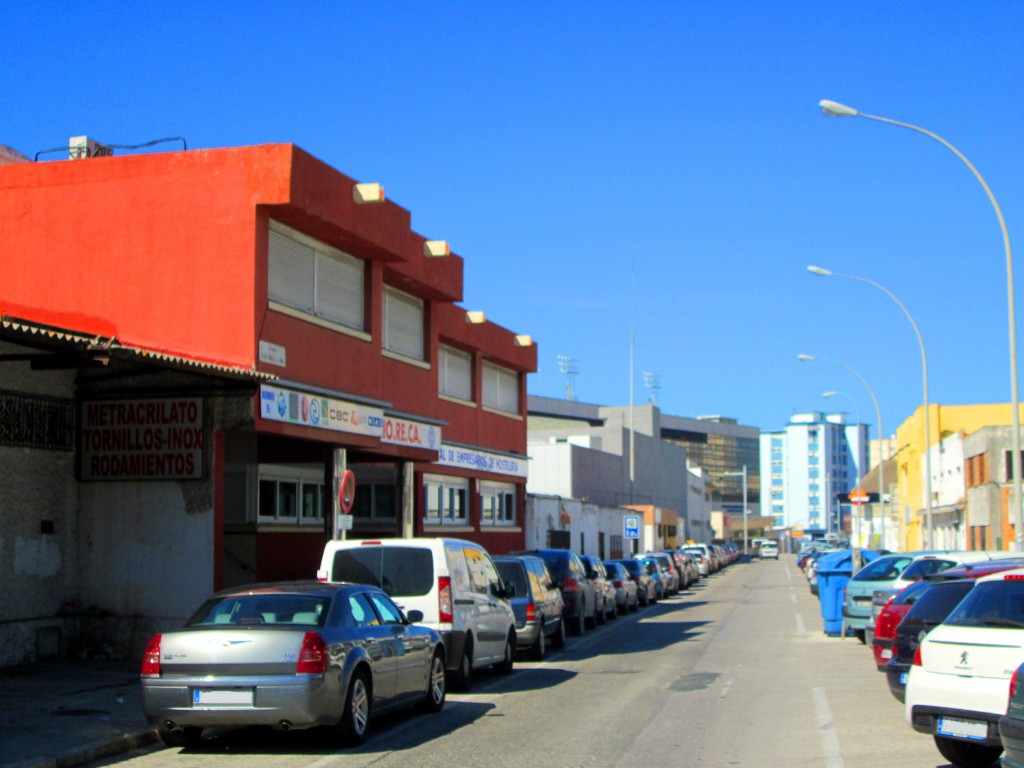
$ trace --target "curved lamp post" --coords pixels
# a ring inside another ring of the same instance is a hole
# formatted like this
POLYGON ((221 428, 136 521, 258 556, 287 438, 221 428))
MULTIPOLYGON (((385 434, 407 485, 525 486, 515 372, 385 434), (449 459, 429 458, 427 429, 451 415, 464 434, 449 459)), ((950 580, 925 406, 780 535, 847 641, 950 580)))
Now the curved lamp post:
POLYGON ((860 424, 859 408, 858 410, 856 402, 852 396, 844 392, 834 391, 822 392, 822 398, 829 399, 838 396, 842 396, 848 398, 853 406, 855 411, 856 422, 860 424))
POLYGON ((1021 451, 1018 378, 1013 267, 1011 244, 1003 215, 995 197, 985 180, 973 165, 958 149, 941 137, 921 127, 883 117, 867 114, 845 105, 829 100, 820 100, 819 105, 827 117, 861 117, 913 130, 937 141, 951 151, 967 166, 984 190, 996 214, 1003 239, 1006 260, 1007 282, 1012 423, 1013 470, 1012 503, 1017 551, 1024 551, 1024 514, 1022 510, 1021 451))
MULTIPOLYGON (((879 501, 882 512, 882 548, 885 548, 885 496, 883 442, 882 419, 877 399, 871 387, 861 374, 846 364, 836 361, 819 358, 804 354, 798 354, 797 359, 801 362, 819 361, 839 365, 855 375, 867 389, 875 408, 880 444, 879 483, 879 501)), ((824 396, 833 395, 839 393, 825 393, 824 396)))
MULTIPOLYGON (((900 300, 885 287, 874 281, 860 277, 836 273, 823 268, 811 265, 807 267, 808 271, 820 276, 833 276, 865 283, 874 286, 886 294, 898 305, 910 322, 918 340, 921 356, 923 379, 924 431, 925 450, 924 456, 926 527, 925 544, 924 549, 933 549, 931 469, 930 442, 930 410, 928 376, 926 349, 920 332, 915 320, 900 300)), ((884 437, 880 432, 879 439, 884 437)))

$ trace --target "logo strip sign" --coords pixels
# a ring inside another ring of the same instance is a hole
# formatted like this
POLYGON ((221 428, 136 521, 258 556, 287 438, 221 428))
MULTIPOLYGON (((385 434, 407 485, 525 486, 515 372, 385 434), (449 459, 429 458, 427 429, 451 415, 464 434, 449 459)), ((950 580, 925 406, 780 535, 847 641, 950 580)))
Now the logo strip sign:
POLYGON ((376 437, 385 443, 437 451, 441 443, 441 429, 437 426, 415 421, 388 416, 380 408, 329 397, 299 392, 270 385, 261 385, 260 404, 260 414, 263 419, 333 431, 376 437))
POLYGON ((81 436, 82 440, 81 479, 88 481, 157 480, 202 479, 204 467, 204 411, 202 398, 166 398, 87 402, 82 405, 81 436))

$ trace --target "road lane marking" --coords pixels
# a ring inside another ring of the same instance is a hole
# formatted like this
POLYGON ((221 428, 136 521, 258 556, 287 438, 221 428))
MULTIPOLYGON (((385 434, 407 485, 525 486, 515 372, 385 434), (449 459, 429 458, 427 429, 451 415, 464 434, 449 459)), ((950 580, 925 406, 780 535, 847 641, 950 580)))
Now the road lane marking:
POLYGON ((817 719, 825 766, 829 768, 844 768, 836 727, 824 688, 813 688, 812 691, 817 719))
POLYGON ((733 683, 731 679, 724 683, 722 691, 719 697, 719 702, 725 699, 729 692, 733 683))
POLYGON ((788 561, 785 565, 785 569, 787 580, 787 581, 791 581, 792 579, 792 575, 789 568, 788 561))
POLYGON ((797 626, 798 633, 801 635, 806 635, 807 631, 801 614, 797 613, 795 617, 797 626))

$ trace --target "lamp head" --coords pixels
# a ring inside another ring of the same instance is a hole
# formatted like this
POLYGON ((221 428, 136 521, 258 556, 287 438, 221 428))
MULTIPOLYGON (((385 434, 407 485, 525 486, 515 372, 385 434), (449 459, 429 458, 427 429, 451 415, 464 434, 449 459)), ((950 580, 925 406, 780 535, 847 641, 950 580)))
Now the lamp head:
POLYGON ((831 117, 858 116, 857 110, 834 101, 824 99, 819 102, 819 105, 825 115, 831 117))
POLYGON ((830 392, 826 392, 822 393, 822 397, 825 398, 829 398, 842 394, 836 391, 828 391, 830 392))
POLYGON ((797 354, 797 358, 800 362, 813 361, 815 360, 815 357, 809 355, 803 354, 797 354))
POLYGON ((822 276, 828 276, 833 274, 831 271, 823 268, 812 265, 807 266, 808 271, 814 274, 822 276))

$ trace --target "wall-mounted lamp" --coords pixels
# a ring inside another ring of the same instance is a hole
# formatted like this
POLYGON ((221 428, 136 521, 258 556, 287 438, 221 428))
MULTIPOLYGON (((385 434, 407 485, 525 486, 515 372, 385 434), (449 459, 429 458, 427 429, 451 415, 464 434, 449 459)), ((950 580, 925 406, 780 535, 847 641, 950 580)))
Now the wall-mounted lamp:
POLYGON ((385 201, 385 191, 382 185, 378 183, 356 183, 353 188, 353 199, 356 204, 380 203, 385 201))
POLYGON ((423 252, 424 256, 429 257, 446 257, 450 255, 450 246, 447 241, 439 240, 428 240, 424 241, 423 252))
POLYGON ((486 322, 486 317, 484 312, 480 311, 466 311, 465 316, 467 322, 473 324, 481 324, 486 322))
POLYGON ((523 334, 515 335, 515 344, 518 346, 533 346, 533 341, 532 336, 523 334))

